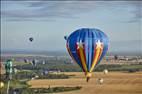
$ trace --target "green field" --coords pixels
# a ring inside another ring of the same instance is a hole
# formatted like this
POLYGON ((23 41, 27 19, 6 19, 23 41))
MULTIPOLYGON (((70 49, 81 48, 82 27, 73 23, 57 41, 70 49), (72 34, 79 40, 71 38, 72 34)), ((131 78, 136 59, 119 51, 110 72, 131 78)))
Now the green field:
MULTIPOLYGON (((21 69, 22 67, 22 70, 32 70, 35 71, 33 70, 37 71, 35 70, 49 69, 47 70, 53 69, 57 69, 63 72, 80 72, 82 71, 80 67, 76 64, 75 63, 73 64, 69 63, 65 63, 62 61, 49 61, 49 62, 43 65, 44 64, 37 64, 37 66, 33 66, 32 64, 20 62, 18 63, 19 62, 14 63, 17 64, 16 67, 16 68, 21 69)), ((108 69, 110 71, 127 71, 132 70, 140 71, 142 70, 142 66, 141 64, 137 65, 139 64, 130 64, 132 65, 126 64, 121 65, 115 64, 101 64, 97 65, 97 66, 94 71, 103 71, 104 69, 108 69)))

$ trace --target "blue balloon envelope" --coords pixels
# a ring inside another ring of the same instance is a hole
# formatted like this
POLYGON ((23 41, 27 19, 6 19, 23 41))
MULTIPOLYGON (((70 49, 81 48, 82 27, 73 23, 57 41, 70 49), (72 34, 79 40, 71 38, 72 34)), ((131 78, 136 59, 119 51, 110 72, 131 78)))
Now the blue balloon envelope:
POLYGON ((91 76, 91 73, 96 66, 97 65, 98 65, 107 52, 108 48, 108 38, 106 34, 100 30, 99 29, 91 28, 82 28, 80 29, 79 29, 70 34, 71 35, 67 38, 66 45, 67 49, 70 55, 74 61, 75 62, 81 67, 85 74, 87 78, 87 82, 91 76))

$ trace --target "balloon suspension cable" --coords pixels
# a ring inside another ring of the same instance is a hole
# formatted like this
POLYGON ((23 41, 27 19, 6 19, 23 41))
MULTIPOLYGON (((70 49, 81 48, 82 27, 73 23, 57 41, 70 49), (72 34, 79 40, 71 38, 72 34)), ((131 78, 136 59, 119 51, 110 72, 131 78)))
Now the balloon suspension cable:
POLYGON ((9 90, 10 80, 8 81, 7 90, 7 94, 9 94, 9 90))

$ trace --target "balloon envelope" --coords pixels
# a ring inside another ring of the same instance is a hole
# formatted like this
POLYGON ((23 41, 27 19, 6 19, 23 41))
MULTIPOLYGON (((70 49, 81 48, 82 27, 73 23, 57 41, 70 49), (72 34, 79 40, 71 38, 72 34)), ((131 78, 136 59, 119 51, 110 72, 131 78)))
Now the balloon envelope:
POLYGON ((108 70, 106 68, 104 71, 104 74, 108 74, 108 70))
POLYGON ((37 61, 35 60, 36 59, 32 60, 32 65, 35 66, 37 65, 37 61))
POLYGON ((31 36, 29 39, 32 43, 33 39, 31 36))
POLYGON ((69 38, 66 36, 64 36, 64 39, 67 40, 69 38))
POLYGON ((104 81, 103 78, 99 78, 98 81, 99 84, 103 84, 104 81))
POLYGON ((83 29, 79 29, 70 34, 70 35, 67 40, 66 47, 67 45, 67 49, 69 53, 72 58, 82 69, 85 73, 86 77, 89 78, 91 77, 91 73, 96 65, 98 65, 103 57, 104 57, 108 49, 108 38, 105 33, 98 29, 86 28, 81 28, 83 29))
POLYGON ((3 88, 4 87, 4 83, 2 82, 0 82, 0 88, 3 88))

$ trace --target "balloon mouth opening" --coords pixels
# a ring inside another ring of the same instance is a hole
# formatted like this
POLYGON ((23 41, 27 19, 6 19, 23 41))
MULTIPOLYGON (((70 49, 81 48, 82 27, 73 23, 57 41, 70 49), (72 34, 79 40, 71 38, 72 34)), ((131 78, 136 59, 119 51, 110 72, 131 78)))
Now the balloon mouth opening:
POLYGON ((89 73, 86 73, 86 82, 90 82, 89 81, 92 75, 89 71, 89 73))

